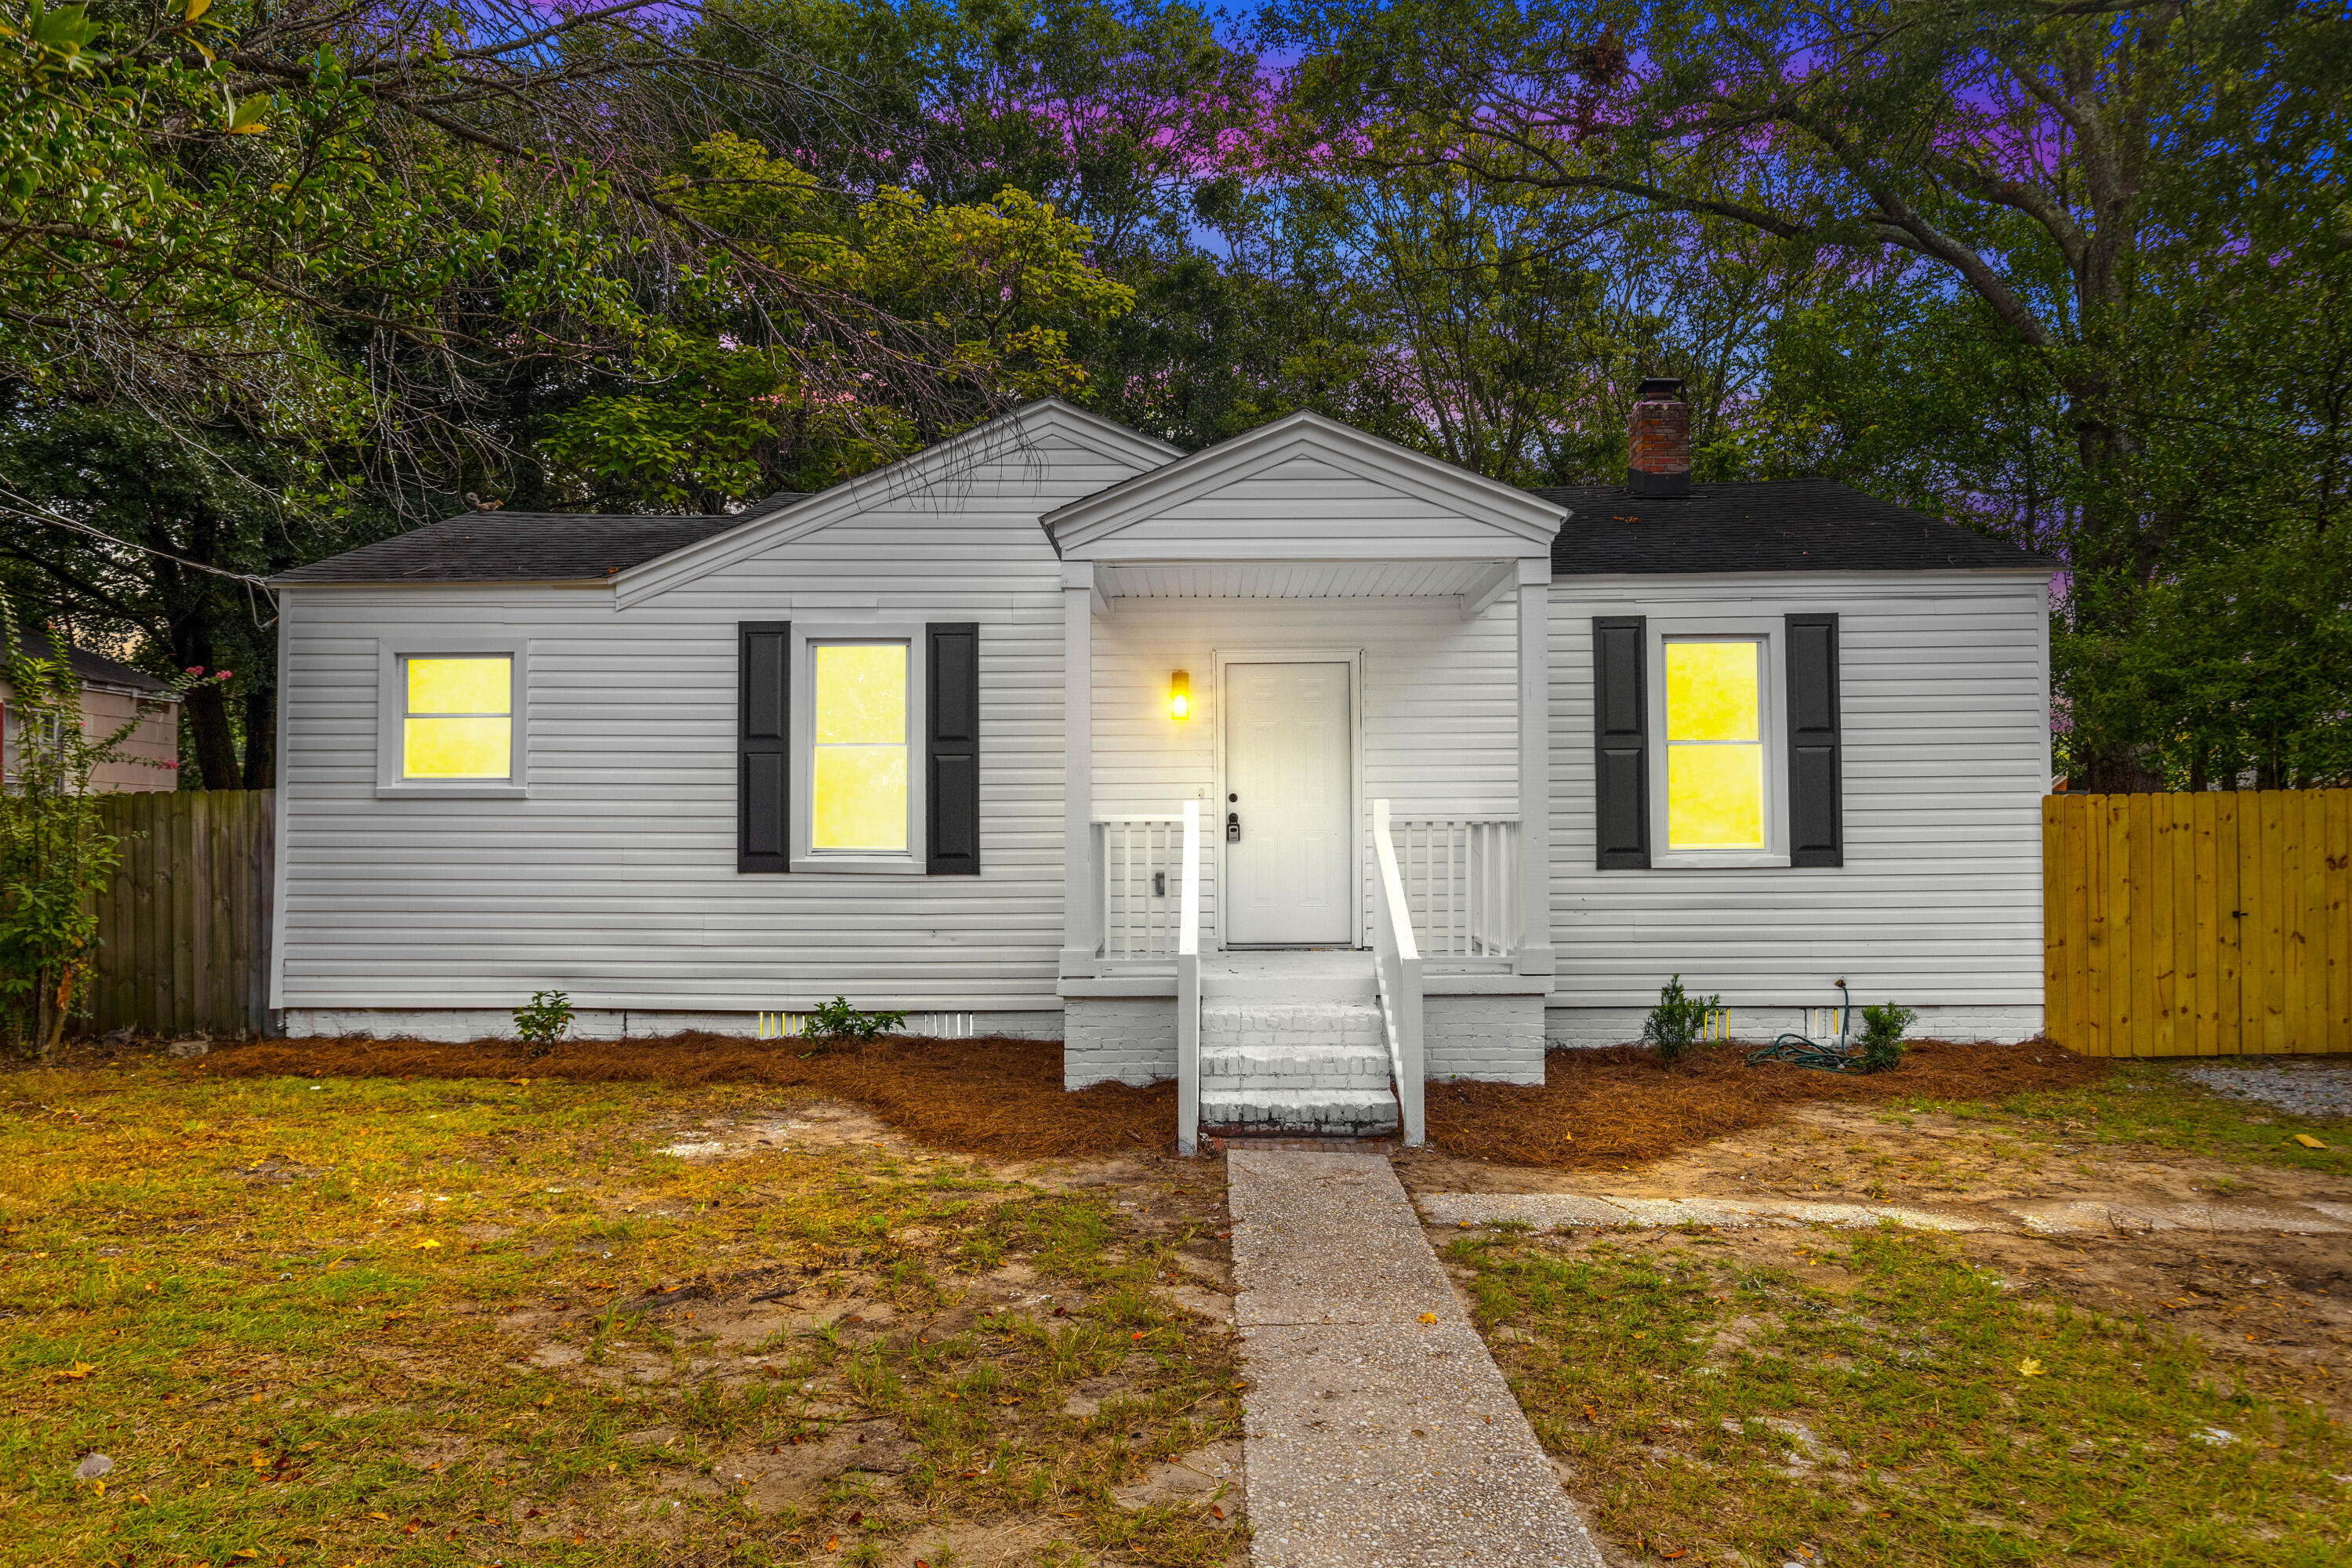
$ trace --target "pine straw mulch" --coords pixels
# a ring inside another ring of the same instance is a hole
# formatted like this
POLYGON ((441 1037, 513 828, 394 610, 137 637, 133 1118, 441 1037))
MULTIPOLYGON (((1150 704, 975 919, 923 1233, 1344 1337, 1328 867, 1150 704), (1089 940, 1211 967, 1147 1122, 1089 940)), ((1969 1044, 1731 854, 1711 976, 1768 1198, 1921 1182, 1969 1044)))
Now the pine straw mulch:
POLYGON ((807 1089, 864 1104, 910 1139, 942 1150, 1008 1159, 1056 1158, 1158 1151, 1172 1139, 1176 1086, 1169 1081, 1141 1089, 1112 1082, 1066 1092, 1061 1044, 994 1037, 956 1039, 891 1037, 866 1046, 793 1039, 762 1041, 691 1031, 662 1037, 564 1041, 536 1057, 520 1041, 493 1038, 463 1043, 318 1037, 268 1040, 216 1050, 201 1060, 200 1069, 226 1076, 524 1078, 585 1082, 648 1082, 677 1086, 747 1082, 807 1089))
POLYGON ((1873 1076, 1846 1076, 1776 1064, 1748 1067, 1742 1044, 1699 1049, 1669 1072, 1650 1047, 1628 1046, 1550 1051, 1543 1086, 1431 1082, 1424 1109, 1431 1145, 1449 1154, 1517 1165, 1616 1169, 1663 1157, 1729 1133, 1780 1120, 1800 1103, 1826 1101, 1993 1100, 2016 1093, 2073 1087, 2104 1076, 2112 1063, 2076 1057, 2045 1039, 2015 1046, 1931 1040, 1910 1042, 1898 1067, 1873 1076))
MULTIPOLYGON (((224 1076, 530 1078, 586 1082, 766 1083, 860 1101, 913 1140, 944 1150, 1009 1159, 1081 1157, 1161 1151, 1169 1142, 1175 1108, 1172 1082, 1138 1088, 1113 1083, 1065 1091, 1061 1044, 1001 1037, 949 1040, 896 1037, 856 1047, 688 1033, 656 1038, 562 1042, 539 1057, 517 1041, 489 1038, 463 1044, 346 1038, 275 1039, 215 1050, 198 1069, 224 1076)), ((1552 1050, 1543 1086, 1431 1082, 1425 1098, 1430 1142, 1442 1152, 1506 1163, 1568 1168, 1622 1168, 1779 1119, 1809 1101, 1990 1100, 2019 1092, 2074 1087, 2106 1073, 2110 1064, 2074 1057, 2044 1040, 2016 1046, 1915 1041, 1895 1070, 1851 1078, 1777 1065, 1748 1068, 1740 1046, 1701 1050, 1669 1072, 1645 1047, 1552 1050)))

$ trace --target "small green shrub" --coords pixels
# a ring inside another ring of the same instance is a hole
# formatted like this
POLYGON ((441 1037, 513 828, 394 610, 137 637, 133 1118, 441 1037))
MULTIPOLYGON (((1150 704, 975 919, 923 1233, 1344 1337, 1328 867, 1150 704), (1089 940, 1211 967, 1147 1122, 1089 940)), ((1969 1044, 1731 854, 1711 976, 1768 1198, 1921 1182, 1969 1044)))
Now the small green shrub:
POLYGON ((1895 1067, 1904 1053, 1903 1034, 1917 1016, 1916 1011, 1890 1003, 1864 1006, 1863 1010, 1863 1025, 1855 1059, 1862 1072, 1874 1073, 1895 1067))
POLYGON ((813 1037, 869 1043, 884 1034, 902 1027, 907 1014, 891 1011, 863 1012, 851 1006, 843 996, 839 996, 809 1013, 806 1021, 806 1033, 813 1037))
POLYGON ((1702 998, 1687 995, 1677 973, 1661 990, 1661 1001, 1649 1014, 1643 1029, 1643 1041, 1655 1046, 1663 1065, 1671 1068, 1684 1058, 1700 1039, 1709 1016, 1721 1006, 1719 994, 1702 998))
POLYGON ((572 1023, 574 1010, 565 993, 559 991, 534 992, 530 1004, 513 1012, 517 1036, 534 1047, 532 1055, 541 1054, 567 1034, 572 1023))

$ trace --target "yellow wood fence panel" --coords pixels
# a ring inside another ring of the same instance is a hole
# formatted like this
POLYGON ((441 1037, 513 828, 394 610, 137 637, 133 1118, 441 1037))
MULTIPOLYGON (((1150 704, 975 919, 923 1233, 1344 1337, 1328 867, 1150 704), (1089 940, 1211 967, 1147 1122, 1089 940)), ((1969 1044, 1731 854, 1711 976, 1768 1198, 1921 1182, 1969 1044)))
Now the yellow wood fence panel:
POLYGON ((2252 1053, 2352 1051, 2352 790, 2049 796, 2044 804, 2045 1013, 2050 1037, 2081 1055, 2202 1056, 2252 1053))

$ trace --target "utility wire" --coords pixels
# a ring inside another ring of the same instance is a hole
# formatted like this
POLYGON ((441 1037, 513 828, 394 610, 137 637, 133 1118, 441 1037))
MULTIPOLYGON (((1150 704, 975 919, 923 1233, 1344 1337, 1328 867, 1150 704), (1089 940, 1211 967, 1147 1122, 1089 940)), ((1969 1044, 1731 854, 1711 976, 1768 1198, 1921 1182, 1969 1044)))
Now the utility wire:
POLYGON ((138 552, 240 584, 247 588, 249 606, 253 591, 257 589, 268 599, 273 613, 270 622, 262 622, 255 616, 257 626, 273 625, 278 606, 266 579, 256 574, 232 571, 186 558, 166 551, 120 539, 81 521, 51 510, 4 486, 0 486, 0 508, 35 521, 58 527, 128 550, 138 552))

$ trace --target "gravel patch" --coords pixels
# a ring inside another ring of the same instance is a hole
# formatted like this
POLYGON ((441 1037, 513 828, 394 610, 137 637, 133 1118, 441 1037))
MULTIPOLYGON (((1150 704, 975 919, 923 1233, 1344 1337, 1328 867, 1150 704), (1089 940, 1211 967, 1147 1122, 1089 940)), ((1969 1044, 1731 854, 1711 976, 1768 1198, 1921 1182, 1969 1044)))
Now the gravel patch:
POLYGON ((2211 1064, 2180 1069, 2180 1076, 2215 1091, 2234 1098, 2254 1100, 2296 1115, 2315 1118, 2352 1118, 2352 1067, 2281 1066, 2245 1066, 2211 1064))

